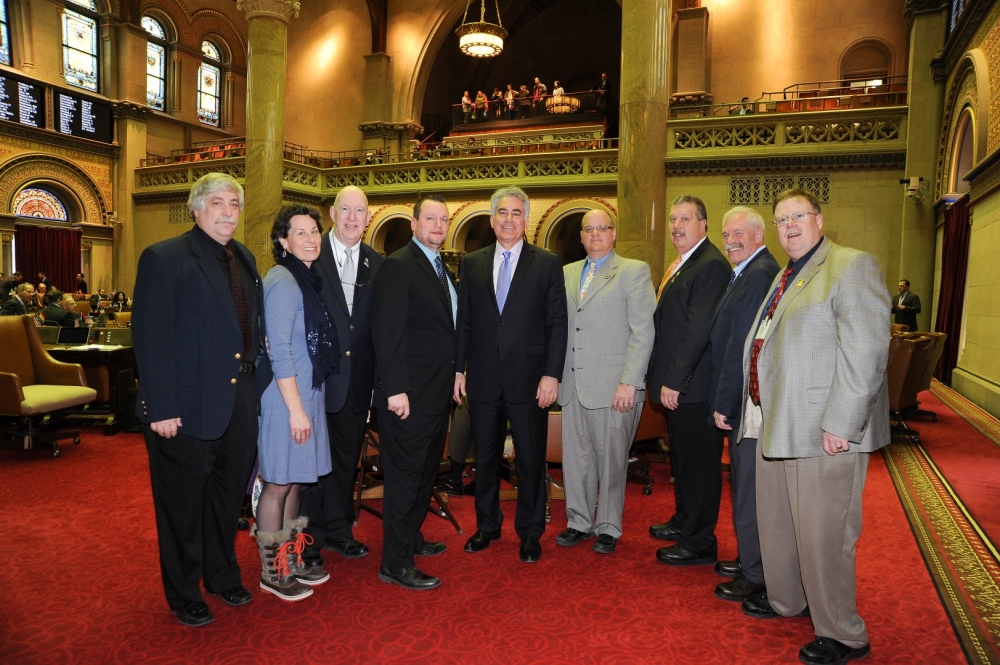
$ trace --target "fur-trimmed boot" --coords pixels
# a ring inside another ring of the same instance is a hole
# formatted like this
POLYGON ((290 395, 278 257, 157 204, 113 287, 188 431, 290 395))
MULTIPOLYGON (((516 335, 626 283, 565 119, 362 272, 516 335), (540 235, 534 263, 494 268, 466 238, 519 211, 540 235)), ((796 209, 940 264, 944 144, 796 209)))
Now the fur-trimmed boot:
POLYGON ((286 529, 274 532, 259 532, 255 524, 251 530, 251 536, 256 539, 262 567, 260 587, 286 601, 299 601, 313 594, 313 589, 301 583, 290 573, 289 562, 295 557, 294 544, 290 538, 290 532, 286 529))
POLYGON ((321 584, 329 580, 330 574, 323 568, 321 559, 319 566, 313 565, 307 565, 303 562, 302 555, 306 547, 314 542, 313 538, 304 531, 308 523, 308 517, 300 516, 293 519, 284 521, 283 528, 290 532, 290 540, 293 546, 289 552, 288 564, 291 574, 301 583, 312 586, 321 584))

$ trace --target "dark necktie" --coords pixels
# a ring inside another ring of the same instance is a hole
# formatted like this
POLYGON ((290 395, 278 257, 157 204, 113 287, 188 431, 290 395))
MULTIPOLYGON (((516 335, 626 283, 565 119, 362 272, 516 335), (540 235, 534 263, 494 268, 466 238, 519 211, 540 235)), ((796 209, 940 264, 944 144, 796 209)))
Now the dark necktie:
POLYGON ((735 271, 733 271, 729 280, 728 284, 727 289, 732 286, 736 279, 738 275, 735 271))
POLYGON ((440 256, 435 257, 435 266, 438 277, 441 284, 444 289, 449 318, 454 318, 452 306, 452 302, 450 290, 448 284, 448 279, 440 256))
POLYGON ((251 335, 250 310, 249 303, 247 299, 242 279, 236 262, 237 260, 233 251, 227 246, 223 246, 227 255, 230 278, 230 284, 233 300, 239 323, 243 342, 243 357, 249 352, 251 335))
MULTIPOLYGON (((757 365, 763 342, 763 339, 755 339, 751 351, 749 381, 749 393, 753 404, 760 405, 760 393, 758 371, 757 365)), ((771 319, 782 296, 785 290, 789 276, 794 268, 790 266, 783 273, 780 281, 763 318, 765 320, 771 319)))

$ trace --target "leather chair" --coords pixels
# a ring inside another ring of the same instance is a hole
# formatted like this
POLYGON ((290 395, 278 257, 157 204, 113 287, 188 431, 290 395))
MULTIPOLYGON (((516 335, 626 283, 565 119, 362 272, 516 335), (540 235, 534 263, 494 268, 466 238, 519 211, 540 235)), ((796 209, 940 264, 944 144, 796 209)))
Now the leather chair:
MULTIPOLYGON (((354 494, 355 504, 355 514, 354 525, 357 526, 361 510, 365 510, 379 519, 383 519, 383 512, 365 501, 380 500, 384 497, 383 471, 381 462, 377 418, 377 411, 373 408, 370 412, 368 426, 365 433, 358 465, 359 469, 359 477, 354 494)), ((464 533, 449 507, 449 496, 437 489, 436 482, 427 511, 448 520, 460 535, 464 533)), ((439 476, 450 471, 451 462, 448 453, 448 444, 446 439, 445 447, 439 469, 439 476)))
POLYGON ((115 312, 113 310, 113 319, 118 327, 129 327, 131 320, 131 311, 115 312))
MULTIPOLYGON (((947 338, 947 333, 932 332, 928 332, 923 334, 934 338, 935 342, 934 346, 930 354, 928 362, 918 388, 918 393, 929 389, 938 364, 943 353, 945 342, 947 338)), ((933 422, 937 422, 937 416, 935 412, 918 408, 920 403, 918 401, 916 406, 907 410, 905 415, 909 418, 916 417, 929 417, 933 422)))
POLYGON ((901 324, 892 324, 891 329, 892 334, 896 334, 909 331, 908 326, 901 324))
POLYGON ((89 403, 95 399, 97 392, 87 386, 81 365, 58 362, 49 355, 42 344, 31 316, 26 315, 18 317, 0 317, 0 348, 4 349, 0 357, 0 419, 7 421, 0 425, 0 445, 7 448, 30 450, 41 444, 51 449, 53 458, 60 455, 58 440, 68 438, 79 444, 79 430, 74 430, 42 431, 38 425, 48 425, 54 413, 89 403))
POLYGON ((925 334, 909 335, 893 335, 890 341, 889 361, 887 371, 891 430, 893 434, 910 438, 915 443, 920 443, 919 432, 909 427, 904 418, 903 412, 918 405, 917 397, 922 379, 935 344, 935 338, 925 334))

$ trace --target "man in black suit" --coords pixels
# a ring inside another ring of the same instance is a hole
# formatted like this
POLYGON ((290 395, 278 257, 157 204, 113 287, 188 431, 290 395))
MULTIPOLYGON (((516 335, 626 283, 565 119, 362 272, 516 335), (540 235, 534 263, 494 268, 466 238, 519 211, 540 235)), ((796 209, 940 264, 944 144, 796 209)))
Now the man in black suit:
POLYGON ((23 279, 21 272, 14 272, 9 279, 0 280, 0 297, 6 297, 22 283, 23 279))
POLYGON ((548 407, 556 400, 565 361, 568 326, 564 274, 558 256, 526 242, 523 234, 529 217, 529 199, 517 186, 497 189, 491 198, 492 226, 498 242, 464 256, 460 267, 461 285, 459 297, 459 346, 453 397, 457 403, 468 392, 476 461, 476 498, 477 530, 464 547, 467 552, 479 552, 500 537, 503 517, 499 503, 500 471, 508 420, 511 426, 519 480, 515 529, 521 540, 520 559, 531 563, 541 558, 540 538, 545 528, 545 461, 548 407))
POLYGON ((262 311, 262 290, 253 255, 233 238, 244 199, 243 187, 230 176, 215 172, 201 177, 192 188, 187 204, 196 225, 186 233, 146 248, 139 259, 131 327, 140 380, 136 412, 144 426, 156 518, 162 579, 168 603, 183 625, 202 626, 214 619, 201 597, 199 577, 210 594, 218 594, 227 605, 244 605, 253 599, 242 583, 234 546, 238 519, 256 451, 259 404, 255 373, 257 360, 263 356, 259 319, 262 311))
POLYGON ((38 280, 41 284, 45 284, 47 290, 53 290, 53 285, 51 281, 47 276, 46 271, 38 271, 38 280))
POLYGON ((736 206, 723 216, 723 248, 735 267, 725 294, 716 312, 710 333, 712 370, 709 406, 717 428, 728 432, 734 526, 736 531, 739 555, 735 561, 721 561, 716 564, 716 573, 736 578, 716 586, 715 595, 724 600, 740 601, 765 590, 757 526, 755 488, 756 438, 736 439, 742 404, 744 343, 761 305, 779 268, 777 263, 764 244, 764 220, 754 209, 736 206))
POLYGON ((53 290, 48 293, 48 303, 41 313, 46 322, 54 322, 63 327, 80 327, 80 319, 78 314, 74 313, 75 305, 72 296, 57 290, 53 290))
POLYGON ((326 382, 326 406, 332 465, 332 472, 302 490, 300 497, 301 513, 310 518, 306 531, 315 540, 303 555, 304 562, 322 564, 319 547, 335 551, 350 560, 368 555, 369 547, 353 538, 352 527, 354 515, 353 492, 358 462, 372 399, 375 370, 375 359, 371 336, 373 280, 383 260, 382 256, 361 240, 371 216, 366 196, 361 189, 351 186, 339 191, 330 212, 334 227, 323 237, 323 249, 313 267, 323 280, 321 295, 334 323, 341 346, 340 372, 329 376, 326 382))
POLYGON ((708 351, 710 329, 715 311, 726 289, 731 272, 728 261, 707 238, 707 215, 703 201, 693 196, 681 196, 674 201, 670 213, 668 231, 678 256, 665 273, 658 290, 658 303, 654 314, 655 340, 647 374, 648 390, 658 392, 667 413, 670 435, 670 459, 675 481, 675 513, 666 523, 650 526, 650 534, 662 540, 676 541, 675 545, 658 549, 656 555, 659 562, 671 565, 700 565, 716 563, 717 543, 714 530, 718 517, 722 483, 721 470, 722 437, 715 429, 710 410, 711 355, 708 351))
POLYGON ((417 200, 411 225, 413 240, 385 259, 374 280, 372 331, 378 379, 374 393, 385 481, 383 508, 383 547, 379 580, 410 589, 431 589, 440 585, 440 579, 423 573, 414 566, 414 556, 434 556, 446 551, 445 543, 425 541, 420 531, 443 453, 455 370, 457 293, 451 273, 445 269, 440 253, 448 232, 449 211, 441 195, 426 195, 417 200))
POLYGON ((22 315, 27 314, 27 305, 34 297, 34 286, 28 282, 18 285, 15 295, 11 296, 3 305, 0 309, 0 316, 7 315, 22 315))
POLYGON ((893 298, 891 312, 895 315, 894 319, 895 323, 908 326, 909 333, 918 331, 917 316, 921 311, 921 305, 920 298, 909 290, 910 286, 909 280, 899 280, 898 287, 898 295, 893 298))

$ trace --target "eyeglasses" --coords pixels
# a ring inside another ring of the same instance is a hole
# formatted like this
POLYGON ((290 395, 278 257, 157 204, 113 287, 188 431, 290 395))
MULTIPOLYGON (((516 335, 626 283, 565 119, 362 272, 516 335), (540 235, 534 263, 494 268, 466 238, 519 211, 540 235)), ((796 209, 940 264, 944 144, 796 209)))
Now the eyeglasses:
POLYGON ((603 233, 609 230, 613 230, 615 227, 612 225, 591 225, 583 228, 583 231, 588 234, 594 233, 595 231, 598 232, 603 233))
POLYGON ((798 224, 806 221, 810 215, 814 216, 818 213, 808 212, 799 212, 789 216, 782 216, 773 218, 772 222, 777 227, 781 228, 786 226, 790 220, 798 224))

